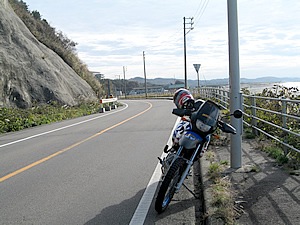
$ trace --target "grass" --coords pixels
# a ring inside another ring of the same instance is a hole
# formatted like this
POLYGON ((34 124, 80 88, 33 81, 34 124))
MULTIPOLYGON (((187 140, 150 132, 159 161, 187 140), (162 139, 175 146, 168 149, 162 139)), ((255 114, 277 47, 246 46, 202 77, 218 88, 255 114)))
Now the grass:
POLYGON ((216 162, 212 162, 209 167, 208 170, 208 175, 211 180, 214 180, 220 177, 221 176, 222 166, 220 163, 216 162))
MULTIPOLYGON (((258 142, 259 144, 257 148, 267 153, 269 157, 270 157, 276 160, 276 162, 280 165, 287 165, 292 161, 293 161, 291 157, 289 157, 289 154, 286 154, 281 146, 277 145, 273 142, 266 139, 258 139, 258 142)), ((299 161, 298 162, 299 164, 299 161)))
POLYGON ((234 194, 231 182, 228 176, 224 177, 221 173, 228 167, 229 163, 227 160, 215 161, 215 153, 209 150, 206 154, 206 158, 210 163, 207 173, 208 177, 211 182, 210 188, 211 192, 211 196, 210 200, 212 208, 208 212, 210 216, 223 221, 224 224, 234 224, 236 215, 234 208, 234 194))
POLYGON ((260 172, 261 170, 261 168, 257 165, 253 165, 250 170, 249 172, 260 172))
POLYGON ((217 177, 214 181, 214 183, 212 189, 212 205, 214 208, 213 212, 215 217, 223 220, 224 224, 234 224, 235 219, 234 202, 234 194, 232 190, 231 183, 228 177, 217 177))
POLYGON ((263 149, 263 151, 267 152, 269 156, 275 159, 278 163, 282 165, 287 163, 289 160, 287 156, 288 155, 285 155, 282 149, 283 148, 281 148, 277 146, 271 145, 272 146, 268 146, 263 149))
POLYGON ((299 170, 300 166, 300 153, 297 152, 292 150, 288 151, 285 152, 282 146, 274 141, 268 139, 263 135, 259 135, 256 139, 256 140, 258 144, 257 149, 263 151, 267 153, 269 157, 275 159, 278 164, 279 165, 283 166, 288 170, 299 170))
POLYGON ((50 103, 52 104, 39 105, 28 109, 8 108, 0 108, 0 133, 4 133, 17 131, 28 128, 44 124, 48 124, 68 119, 84 116, 94 114, 99 112, 100 104, 96 102, 84 103, 80 105, 71 107, 66 105, 60 105, 55 102, 50 103))
POLYGON ((245 128, 244 130, 244 134, 243 134, 246 139, 255 139, 256 137, 257 136, 253 133, 251 128, 245 128))

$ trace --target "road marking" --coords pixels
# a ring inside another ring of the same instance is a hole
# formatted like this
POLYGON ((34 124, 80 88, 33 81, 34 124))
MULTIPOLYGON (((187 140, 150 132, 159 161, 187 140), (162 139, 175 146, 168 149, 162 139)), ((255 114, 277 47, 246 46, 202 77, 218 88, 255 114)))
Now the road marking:
MULTIPOLYGON (((142 197, 132 218, 129 225, 139 225, 144 224, 144 222, 148 213, 151 204, 155 194, 161 175, 160 163, 158 163, 150 180, 142 197)), ((167 143, 170 147, 172 144, 172 136, 175 128, 180 119, 179 117, 178 117, 173 128, 170 136, 167 143)), ((161 159, 167 155, 163 152, 161 156, 161 159)))
MULTIPOLYGON (((48 156, 28 165, 13 172, 2 177, 0 177, 0 183, 23 172, 29 170, 29 169, 38 165, 53 158, 54 157, 59 155, 67 151, 72 149, 77 146, 81 145, 81 144, 90 140, 108 131, 125 123, 143 114, 152 108, 152 104, 148 102, 146 103, 150 106, 145 110, 137 114, 118 123, 99 132, 85 139, 56 152, 53 154, 48 156)), ((57 129, 50 132, 46 132, 42 134, 44 134, 53 132, 59 130, 57 129)), ((81 122, 80 123, 86 122, 95 119, 95 118, 81 122)), ((64 129, 71 126, 70 125, 59 129, 64 129)), ((35 137, 36 135, 35 136, 31 136, 31 138, 35 137)), ((74 124, 72 125, 72 126, 76 125, 74 124)), ((39 136, 42 135, 41 133, 39 136)))
POLYGON ((14 144, 25 141, 31 139, 41 136, 58 131, 75 126, 88 122, 92 121, 96 119, 104 117, 124 110, 129 106, 125 103, 122 104, 125 104, 125 108, 122 109, 117 111, 112 112, 108 114, 106 114, 99 116, 86 120, 76 123, 66 126, 62 127, 52 130, 38 134, 21 139, 11 142, 1 145, 0 144, 0 148, 14 144))

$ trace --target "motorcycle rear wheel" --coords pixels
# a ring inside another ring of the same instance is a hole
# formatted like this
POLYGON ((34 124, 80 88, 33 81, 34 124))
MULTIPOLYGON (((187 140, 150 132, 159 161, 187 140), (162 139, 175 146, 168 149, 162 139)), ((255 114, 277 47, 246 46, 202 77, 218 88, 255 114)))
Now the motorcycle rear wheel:
POLYGON ((168 171, 162 182, 158 192, 155 204, 155 210, 159 213, 161 213, 166 210, 173 197, 175 192, 175 188, 181 177, 183 170, 184 160, 180 158, 179 158, 174 161, 174 162, 168 171))

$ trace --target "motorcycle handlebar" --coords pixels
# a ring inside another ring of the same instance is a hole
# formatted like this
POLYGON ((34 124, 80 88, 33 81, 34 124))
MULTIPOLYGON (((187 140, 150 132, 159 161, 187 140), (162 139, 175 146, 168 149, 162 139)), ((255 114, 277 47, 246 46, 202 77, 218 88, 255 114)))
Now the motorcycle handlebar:
POLYGON ((218 126, 223 132, 228 133, 236 134, 236 129, 231 125, 225 122, 220 120, 219 122, 218 120, 218 126))
POLYGON ((175 108, 174 110, 173 108, 172 114, 174 114, 181 117, 184 116, 191 116, 191 112, 192 114, 191 110, 187 109, 181 109, 175 108))

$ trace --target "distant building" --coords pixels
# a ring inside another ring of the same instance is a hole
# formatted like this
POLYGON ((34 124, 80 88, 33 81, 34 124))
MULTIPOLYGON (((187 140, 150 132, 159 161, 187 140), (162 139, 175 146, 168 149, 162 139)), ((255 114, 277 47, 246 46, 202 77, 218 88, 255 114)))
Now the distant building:
POLYGON ((104 79, 105 77, 103 76, 105 75, 99 72, 92 72, 93 74, 99 81, 104 79))

